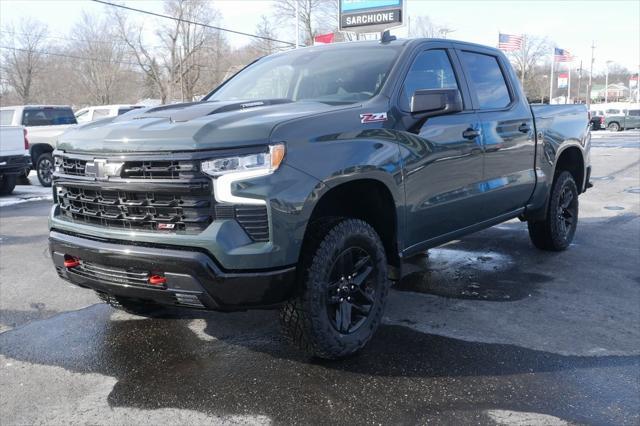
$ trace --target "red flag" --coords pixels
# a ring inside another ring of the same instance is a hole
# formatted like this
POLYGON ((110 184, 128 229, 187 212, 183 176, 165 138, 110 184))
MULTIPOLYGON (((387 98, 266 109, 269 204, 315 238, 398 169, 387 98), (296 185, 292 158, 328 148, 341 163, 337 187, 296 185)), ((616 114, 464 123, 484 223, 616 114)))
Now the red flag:
POLYGON ((335 34, 333 33, 330 33, 326 34, 316 35, 314 38, 314 45, 319 44, 326 44, 333 43, 334 41, 335 34))

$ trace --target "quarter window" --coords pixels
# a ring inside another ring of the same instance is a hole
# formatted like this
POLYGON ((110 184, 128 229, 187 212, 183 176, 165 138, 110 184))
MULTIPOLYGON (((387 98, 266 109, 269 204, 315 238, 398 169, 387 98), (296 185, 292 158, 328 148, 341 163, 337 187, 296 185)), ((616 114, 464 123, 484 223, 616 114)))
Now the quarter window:
POLYGON ((437 49, 425 51, 419 54, 414 61, 407 75, 404 83, 401 101, 401 108, 407 111, 410 109, 411 99, 416 90, 433 89, 459 89, 452 66, 448 56, 445 50, 437 49))
POLYGON ((492 56, 473 52, 463 51, 461 57, 466 66, 478 100, 480 109, 490 109, 503 108, 509 105, 512 100, 502 71, 496 57, 492 56))
POLYGON ((629 116, 640 116, 640 110, 629 110, 628 113, 629 116))

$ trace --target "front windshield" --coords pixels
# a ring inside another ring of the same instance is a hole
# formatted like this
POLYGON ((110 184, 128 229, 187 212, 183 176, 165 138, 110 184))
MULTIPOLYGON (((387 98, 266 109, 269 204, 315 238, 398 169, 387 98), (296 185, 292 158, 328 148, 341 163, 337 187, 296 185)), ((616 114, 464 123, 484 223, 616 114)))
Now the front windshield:
POLYGON ((360 46, 292 51, 286 53, 264 58, 242 71, 204 100, 213 101, 287 99, 292 101, 309 100, 333 104, 352 103, 367 100, 376 94, 383 84, 399 52, 399 46, 374 45, 365 47, 360 46))

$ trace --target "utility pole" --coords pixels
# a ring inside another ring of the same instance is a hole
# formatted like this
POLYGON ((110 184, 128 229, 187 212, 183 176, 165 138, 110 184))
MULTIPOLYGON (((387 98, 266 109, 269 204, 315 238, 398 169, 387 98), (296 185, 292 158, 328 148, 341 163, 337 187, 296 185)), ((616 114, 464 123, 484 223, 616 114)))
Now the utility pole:
POLYGON ((592 41, 591 52, 591 62, 590 66, 589 79, 587 88, 586 103, 588 109, 592 101, 591 100, 592 78, 593 72, 593 65, 595 60, 594 57, 595 45, 595 41, 592 41))
POLYGON ((580 63, 580 67, 578 70, 578 83, 577 100, 579 104, 580 102, 581 84, 582 73, 583 69, 583 64, 581 59, 580 63))

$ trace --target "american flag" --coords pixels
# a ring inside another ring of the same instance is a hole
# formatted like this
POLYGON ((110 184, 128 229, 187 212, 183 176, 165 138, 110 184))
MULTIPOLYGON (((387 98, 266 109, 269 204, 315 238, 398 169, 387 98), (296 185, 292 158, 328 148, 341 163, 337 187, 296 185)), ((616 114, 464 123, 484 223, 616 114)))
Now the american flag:
POLYGON ((499 33, 499 46, 498 44, 499 49, 506 51, 514 51, 522 49, 523 37, 522 35, 517 35, 503 34, 499 33))
POLYGON ((571 62, 573 61, 573 57, 568 50, 564 49, 555 48, 554 51, 554 60, 557 62, 571 62))

